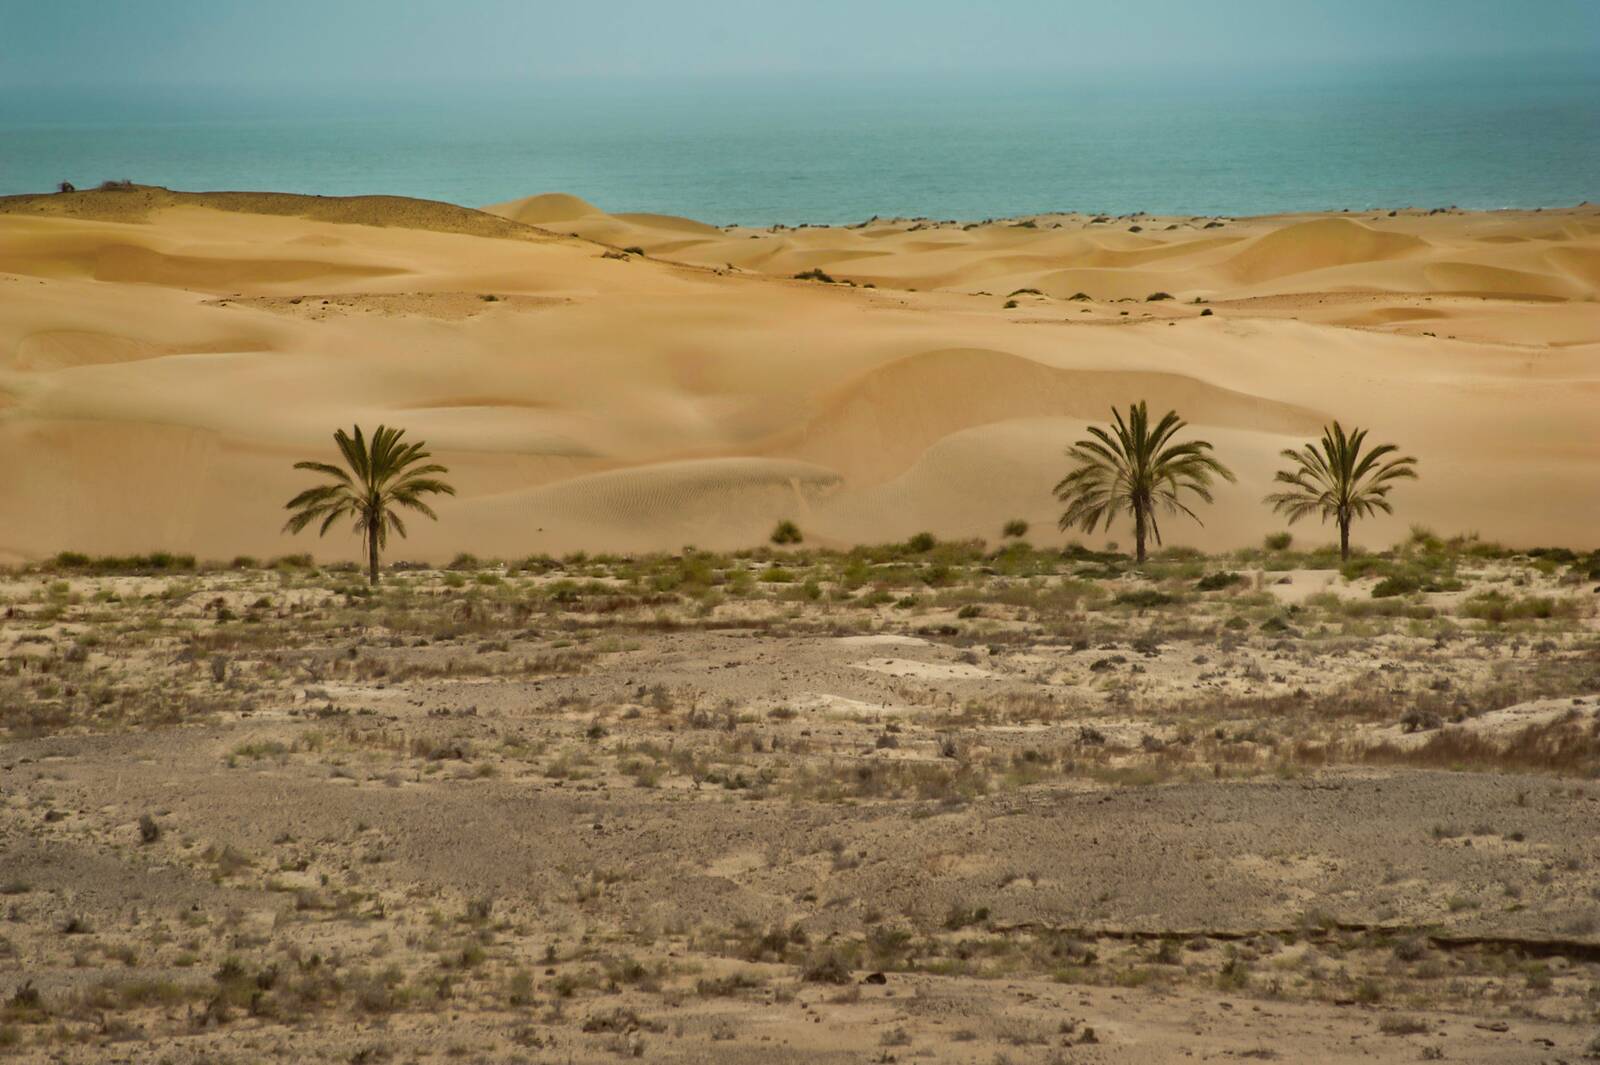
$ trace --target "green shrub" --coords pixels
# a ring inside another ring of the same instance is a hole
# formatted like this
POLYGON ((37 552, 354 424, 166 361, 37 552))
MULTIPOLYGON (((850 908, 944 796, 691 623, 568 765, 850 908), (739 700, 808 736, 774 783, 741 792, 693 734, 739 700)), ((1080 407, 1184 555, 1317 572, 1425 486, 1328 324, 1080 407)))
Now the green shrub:
POLYGON ((1355 581, 1371 576, 1382 576, 1393 572, 1393 564, 1376 556, 1361 556, 1344 563, 1339 567, 1341 575, 1348 581, 1355 581))
POLYGON ((1219 590, 1244 583, 1245 579, 1240 573, 1228 571, 1208 574, 1200 578, 1196 587, 1201 591, 1212 591, 1219 590))
POLYGON ((1290 547, 1293 541, 1293 535, 1287 531, 1271 533, 1265 537, 1264 542, 1266 549, 1270 551, 1285 551, 1290 547))
POLYGON ((1548 596, 1535 596, 1519 598, 1512 598, 1498 591, 1488 591, 1471 596, 1462 603, 1461 612, 1464 616, 1497 624, 1509 621, 1537 619, 1547 619, 1572 613, 1575 607, 1569 601, 1560 601, 1548 596))
POLYGON ((1379 581, 1372 591, 1372 598, 1386 598, 1414 594, 1422 589, 1422 583, 1415 577, 1408 574, 1392 574, 1379 581))
POLYGON ((117 556, 90 556, 77 552, 63 552, 54 557, 54 568, 74 570, 85 570, 98 573, 135 573, 191 571, 196 568, 196 556, 185 554, 181 555, 161 551, 143 555, 117 556))
POLYGON ((1140 609, 1147 609, 1170 605, 1176 601, 1172 596, 1154 589, 1139 589, 1118 594, 1113 601, 1115 605, 1131 606, 1140 609))
POLYGON ((803 543, 803 536, 797 524, 790 520, 781 520, 776 526, 770 536, 771 542, 778 545, 790 545, 803 543))
POLYGON ((1020 538, 1025 536, 1029 530, 1029 523, 1021 519, 1012 519, 1003 526, 1002 535, 1006 538, 1020 538))

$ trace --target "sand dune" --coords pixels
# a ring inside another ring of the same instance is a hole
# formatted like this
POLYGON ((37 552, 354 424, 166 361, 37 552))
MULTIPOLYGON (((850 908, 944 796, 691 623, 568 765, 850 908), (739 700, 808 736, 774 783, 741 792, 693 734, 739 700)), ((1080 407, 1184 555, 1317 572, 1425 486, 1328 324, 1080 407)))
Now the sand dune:
POLYGON ((634 212, 614 214, 614 218, 625 223, 657 229, 689 233, 721 235, 721 230, 714 226, 691 219, 670 215, 634 212))
POLYGON ((555 222, 565 222, 602 214, 598 208, 576 196, 558 193, 545 193, 486 207, 485 212, 516 222, 537 225, 555 222))
POLYGON ((1288 225, 1263 234, 1225 264, 1226 272, 1246 283, 1266 281, 1335 266, 1386 260, 1420 253, 1428 247, 1427 242, 1416 236, 1371 229, 1356 222, 1339 218, 1326 218, 1288 225))
POLYGON ((1227 390, 1179 374, 1059 369, 997 351, 957 350, 922 353, 874 370, 823 399, 822 410, 776 449, 834 468, 850 468, 854 483, 867 483, 900 474, 937 442, 965 429, 1020 418, 1054 415, 1084 420, 1098 419, 1111 407, 1133 394, 1162 409, 1179 409, 1195 421, 1211 426, 1248 426, 1266 431, 1312 433, 1323 423, 1315 411, 1227 390))
POLYGON ((197 354, 215 351, 241 352, 259 349, 260 342, 247 338, 221 338, 201 344, 155 344, 132 337, 85 330, 53 330, 26 335, 17 345, 11 364, 13 368, 22 370, 51 371, 98 364, 136 361, 182 354, 197 354))
POLYGON ((1279 450, 1335 416, 1369 425, 1421 456, 1425 478, 1399 496, 1400 514, 1364 527, 1362 539, 1381 544, 1415 522, 1519 542, 1589 543, 1600 520, 1600 434, 1589 432, 1600 398, 1600 209, 1475 214, 1404 211, 1235 219, 1046 215, 974 225, 883 218, 855 227, 718 227, 666 215, 613 214, 574 196, 544 193, 481 211, 392 197, 331 198, 138 190, 0 199, 0 442, 12 460, 0 467, 0 558, 32 558, 63 549, 269 555, 312 547, 326 557, 352 557, 353 542, 282 537, 280 503, 305 482, 291 461, 330 452, 329 432, 350 422, 403 424, 433 444, 461 489, 441 524, 417 523, 402 556, 737 546, 759 542, 779 518, 798 520, 812 542, 840 544, 931 532, 992 537, 1004 519, 1022 516, 1054 540, 1051 486, 1064 471, 1062 449, 1112 405, 1140 398, 1181 411, 1241 473, 1199 526, 1171 525, 1168 540, 1215 548, 1250 541, 1279 525, 1259 503, 1279 450), (818 269, 839 283, 793 279, 818 269))
POLYGON ((811 525, 817 503, 841 486, 841 478, 831 470, 807 463, 749 458, 727 458, 663 463, 576 477, 527 491, 472 502, 462 518, 477 526, 521 537, 531 551, 564 550, 576 535, 620 551, 648 551, 692 545, 707 549, 734 549, 763 541, 772 528, 772 513, 811 525))

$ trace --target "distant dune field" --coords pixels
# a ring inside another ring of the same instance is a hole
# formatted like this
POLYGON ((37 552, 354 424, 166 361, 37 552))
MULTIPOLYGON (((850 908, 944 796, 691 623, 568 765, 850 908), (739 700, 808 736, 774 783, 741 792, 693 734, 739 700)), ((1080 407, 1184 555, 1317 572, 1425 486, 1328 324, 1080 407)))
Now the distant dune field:
POLYGON ((1419 456, 1423 480, 1398 492, 1398 516, 1361 525, 1359 540, 1387 544, 1413 523, 1518 543, 1596 544, 1600 511, 1600 208, 1488 213, 1385 211, 1235 219, 1048 215, 978 224, 881 218, 854 227, 726 228, 655 214, 611 214, 574 196, 546 194, 478 210, 395 197, 326 198, 263 193, 187 194, 138 188, 0 200, 0 559, 169 549, 216 557, 313 549, 324 558, 355 556, 355 540, 282 536, 282 502, 307 481, 291 462, 330 455, 334 427, 389 422, 431 442, 461 492, 391 554, 416 558, 756 545, 785 517, 823 546, 895 539, 920 531, 995 539, 1007 518, 1029 519, 1036 541, 1059 541, 1049 489, 1066 470, 1061 451, 1114 402, 1176 407, 1241 475, 1195 525, 1170 524, 1169 541, 1216 549, 1248 543, 1281 526, 1260 503, 1280 449, 1315 434, 1326 418, 1361 423, 1419 456))

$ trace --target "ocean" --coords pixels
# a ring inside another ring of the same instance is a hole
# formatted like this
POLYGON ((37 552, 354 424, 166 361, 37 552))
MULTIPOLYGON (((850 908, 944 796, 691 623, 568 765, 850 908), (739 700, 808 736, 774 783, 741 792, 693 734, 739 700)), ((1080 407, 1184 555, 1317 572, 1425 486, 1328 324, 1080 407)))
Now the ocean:
POLYGON ((1567 65, 1535 69, 1330 70, 1248 78, 1166 76, 1161 81, 991 81, 958 78, 815 83, 758 80, 664 84, 608 82, 396 92, 307 90, 292 96, 192 90, 13 92, 0 99, 0 193, 43 191, 66 179, 81 186, 121 178, 184 189, 255 189, 327 194, 394 193, 478 206, 544 191, 574 192, 607 210, 676 213, 715 223, 846 223, 896 214, 970 220, 1056 210, 1224 215, 1349 208, 1458 206, 1469 209, 1555 207, 1600 198, 1600 72, 1567 65))

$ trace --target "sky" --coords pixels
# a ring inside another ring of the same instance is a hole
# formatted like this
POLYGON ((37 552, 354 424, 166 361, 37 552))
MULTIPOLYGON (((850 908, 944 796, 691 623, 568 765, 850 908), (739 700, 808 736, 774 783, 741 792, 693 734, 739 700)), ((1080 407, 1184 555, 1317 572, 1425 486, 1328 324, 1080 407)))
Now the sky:
POLYGON ((229 87, 274 92, 325 86, 384 87, 561 81, 893 78, 913 75, 962 77, 1091 76, 1101 72, 1268 71, 1360 64, 1387 68, 1410 62, 1501 61, 1519 65, 1539 56, 1571 64, 1600 63, 1600 2, 1593 0, 1191 0, 692 0, 170 0, 0 0, 0 87, 13 89, 229 87))

